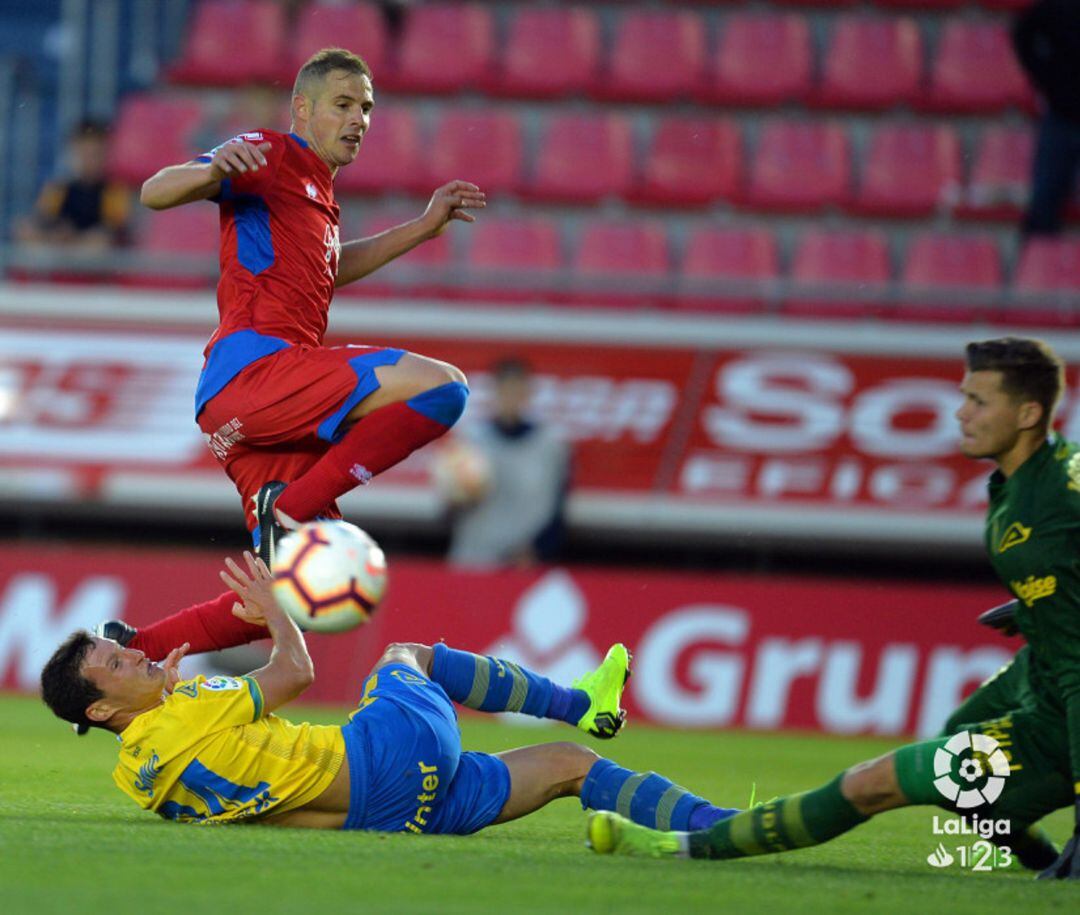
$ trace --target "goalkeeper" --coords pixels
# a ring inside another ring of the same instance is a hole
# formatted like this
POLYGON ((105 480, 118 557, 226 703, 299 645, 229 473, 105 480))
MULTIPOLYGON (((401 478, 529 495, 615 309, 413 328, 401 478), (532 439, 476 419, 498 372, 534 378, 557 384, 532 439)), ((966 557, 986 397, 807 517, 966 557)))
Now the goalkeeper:
POLYGON ((585 809, 618 809, 651 828, 699 829, 736 811, 719 808, 657 774, 632 772, 576 743, 564 742, 519 748, 494 755, 462 751, 453 701, 484 711, 516 711, 571 724, 601 739, 616 736, 626 714, 618 707, 629 670, 629 654, 623 645, 613 645, 600 667, 567 688, 509 662, 435 645, 391 644, 365 682, 358 707, 344 726, 297 725, 270 713, 301 694, 315 677, 301 632, 272 597, 270 572, 249 553, 246 572, 230 560, 222 577, 233 593, 175 614, 137 632, 113 620, 104 625, 106 638, 82 631, 72 634, 48 661, 42 673, 42 695, 49 708, 83 732, 94 726, 116 733, 121 747, 113 781, 139 805, 175 821, 210 823, 255 821, 279 825, 423 833, 466 834, 531 813, 556 798, 578 796, 585 809), (275 642, 268 664, 246 676, 180 679, 177 666, 188 649, 206 650, 266 636, 275 642), (181 632, 189 638, 170 652, 164 647, 181 632))
POLYGON ((608 812, 592 814, 588 826, 589 843, 596 852, 725 859, 777 852, 824 843, 881 812, 910 805, 935 805, 1009 823, 1011 834, 994 838, 1044 878, 1080 879, 1080 488, 1080 455, 1076 446, 1049 432, 1063 385, 1063 363, 1042 341, 1005 338, 968 344, 959 420, 964 455, 996 462, 990 481, 985 544, 997 575, 1015 597, 1013 621, 995 612, 995 624, 1003 628, 1014 625, 1028 642, 1004 669, 985 683, 951 715, 940 738, 910 745, 850 768, 817 790, 779 798, 718 822, 708 830, 679 833, 650 831, 608 812), (956 745, 945 748, 949 736, 964 730, 996 739, 1008 764, 1008 774, 992 783, 986 756, 942 776, 935 759, 948 759, 956 745), (1062 854, 1035 825, 1046 813, 1074 806, 1078 825, 1062 854), (978 789, 986 785, 985 804, 973 808, 959 792, 978 789))

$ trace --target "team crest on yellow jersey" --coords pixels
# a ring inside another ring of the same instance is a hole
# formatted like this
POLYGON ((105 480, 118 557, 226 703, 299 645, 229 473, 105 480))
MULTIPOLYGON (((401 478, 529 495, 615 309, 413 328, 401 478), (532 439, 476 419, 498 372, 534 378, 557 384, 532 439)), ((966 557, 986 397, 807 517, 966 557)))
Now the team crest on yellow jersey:
POLYGON ((1003 553, 1010 548, 1024 543, 1029 539, 1033 529, 1025 526, 1018 521, 1014 521, 1006 530, 1000 539, 998 545, 998 552, 1003 553))

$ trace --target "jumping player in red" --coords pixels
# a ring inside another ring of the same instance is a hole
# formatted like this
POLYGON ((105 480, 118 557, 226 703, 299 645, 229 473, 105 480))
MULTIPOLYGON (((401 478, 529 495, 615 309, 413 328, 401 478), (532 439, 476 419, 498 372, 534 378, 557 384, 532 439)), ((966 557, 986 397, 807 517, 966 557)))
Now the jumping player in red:
POLYGON ((470 210, 486 205, 478 186, 457 179, 437 189, 421 217, 372 237, 341 243, 332 181, 338 169, 353 162, 370 125, 374 101, 371 72, 362 58, 342 49, 325 49, 312 56, 298 72, 291 102, 292 127, 288 135, 264 129, 242 134, 193 161, 163 169, 143 184, 140 201, 155 210, 206 199, 218 203, 221 215, 221 277, 218 287, 219 326, 209 341, 196 393, 196 419, 211 449, 239 490, 245 510, 255 504, 248 524, 263 560, 272 566, 276 540, 284 530, 316 517, 341 517, 334 500, 447 431, 462 414, 468 393, 465 376, 452 365, 396 349, 367 346, 323 347, 328 310, 335 288, 359 279, 444 230, 451 220, 475 221, 470 210))

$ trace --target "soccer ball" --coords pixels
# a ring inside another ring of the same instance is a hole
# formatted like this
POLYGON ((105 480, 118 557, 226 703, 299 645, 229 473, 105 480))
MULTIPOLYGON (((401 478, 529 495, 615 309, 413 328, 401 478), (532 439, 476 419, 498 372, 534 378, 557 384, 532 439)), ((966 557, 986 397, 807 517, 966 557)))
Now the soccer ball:
POLYGON ((383 551, 366 532, 344 521, 324 520, 307 523, 284 537, 278 545, 273 571, 273 593, 279 604, 302 629, 320 632, 339 632, 353 628, 366 621, 382 599, 387 583, 386 559, 383 551))

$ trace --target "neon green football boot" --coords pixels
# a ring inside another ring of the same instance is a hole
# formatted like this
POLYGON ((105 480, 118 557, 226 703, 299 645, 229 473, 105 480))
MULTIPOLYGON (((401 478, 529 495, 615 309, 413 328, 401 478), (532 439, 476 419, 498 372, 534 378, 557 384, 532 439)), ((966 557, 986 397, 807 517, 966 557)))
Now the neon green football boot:
POLYGON ((685 856, 679 840, 681 833, 658 831, 639 825, 611 811, 598 811, 588 817, 586 845, 598 854, 615 854, 639 857, 659 858, 685 856))
POLYGON ((625 645, 616 642, 608 651, 603 661, 597 669, 575 680, 572 684, 573 688, 582 690, 588 694, 591 701, 588 709, 575 725, 598 739, 609 739, 615 737, 625 721, 626 713, 619 705, 624 686, 630 675, 629 667, 631 656, 625 645))

